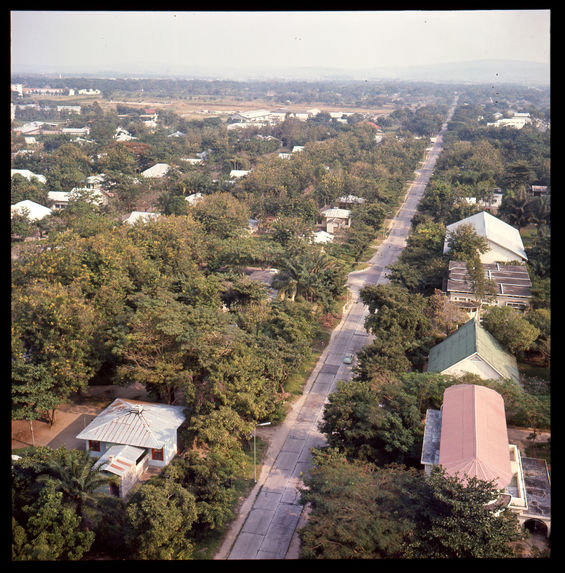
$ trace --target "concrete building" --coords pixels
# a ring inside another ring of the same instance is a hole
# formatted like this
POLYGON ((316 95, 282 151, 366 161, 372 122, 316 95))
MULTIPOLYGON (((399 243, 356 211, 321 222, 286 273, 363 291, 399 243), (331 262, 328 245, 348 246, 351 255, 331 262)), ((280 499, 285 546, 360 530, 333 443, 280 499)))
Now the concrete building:
POLYGON ((527 257, 520 234, 519 230, 515 228, 487 212, 483 211, 447 226, 443 252, 445 253, 449 252, 449 248, 448 241, 451 234, 463 225, 470 225, 474 228, 477 235, 486 239, 490 250, 479 256, 482 263, 507 262, 511 262, 515 261, 522 262, 527 261, 527 257))
POLYGON ((131 446, 142 451, 133 453, 137 457, 148 456, 147 465, 152 466, 163 467, 169 463, 177 453, 178 445, 178 429, 185 420, 184 407, 117 398, 77 435, 77 439, 85 440, 85 448, 91 456, 99 458, 103 461, 109 459, 111 449, 115 446, 131 446))
POLYGON ((519 522, 524 525, 532 521, 543 524, 549 537, 551 525, 551 490, 549 474, 544 460, 523 457, 515 444, 509 444, 503 397, 497 392, 487 387, 470 384, 459 384, 447 388, 444 393, 441 410, 427 409, 421 460, 426 473, 430 473, 433 467, 438 465, 444 468, 447 475, 456 477, 466 484, 471 477, 486 481, 492 481, 497 489, 502 490, 501 496, 490 504, 496 510, 500 511, 506 507, 517 514, 519 522))
MULTIPOLYGON (((531 290, 532 285, 526 265, 503 265, 499 263, 483 264, 485 278, 496 283, 496 300, 485 301, 487 305, 508 306, 522 310, 526 309, 530 306, 531 290)), ((477 311, 477 302, 472 284, 467 269, 467 263, 460 261, 450 261, 447 281, 444 289, 449 300, 470 313, 477 311)))
POLYGON ((321 214, 325 221, 326 228, 326 232, 334 235, 338 230, 349 228, 351 225, 351 211, 347 209, 332 208, 322 209, 321 214))

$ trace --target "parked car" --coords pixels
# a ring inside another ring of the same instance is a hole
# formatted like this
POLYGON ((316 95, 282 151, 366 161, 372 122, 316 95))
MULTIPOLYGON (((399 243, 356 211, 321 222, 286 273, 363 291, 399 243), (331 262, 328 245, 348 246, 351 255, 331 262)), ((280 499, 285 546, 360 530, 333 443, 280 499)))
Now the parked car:
POLYGON ((354 358, 353 354, 349 353, 345 355, 343 362, 346 364, 352 364, 354 358))

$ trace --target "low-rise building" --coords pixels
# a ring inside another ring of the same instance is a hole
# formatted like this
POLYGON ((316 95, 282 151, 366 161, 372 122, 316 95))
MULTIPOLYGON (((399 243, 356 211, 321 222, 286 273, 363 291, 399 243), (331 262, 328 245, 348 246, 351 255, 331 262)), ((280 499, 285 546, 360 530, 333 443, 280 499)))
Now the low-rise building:
POLYGON ((123 221, 126 223, 132 225, 136 224, 140 222, 149 222, 155 220, 160 217, 160 214, 151 212, 132 211, 128 217, 123 221))
POLYGON ((523 244, 519 230, 499 219, 486 211, 482 211, 452 224, 446 227, 446 235, 443 252, 448 254, 450 237, 461 225, 471 225, 474 229, 477 235, 486 239, 490 250, 480 255, 480 259, 483 263, 506 262, 518 261, 519 262, 527 261, 527 256, 523 244))
POLYGON ((351 211, 347 209, 333 208, 322 209, 321 214, 325 221, 326 231, 332 235, 339 231, 351 227, 351 211))
POLYGON ((544 524, 549 537, 551 525, 551 490, 548 470, 544 460, 522 457, 518 446, 509 443, 503 397, 498 392, 484 386, 469 384, 459 384, 448 387, 444 392, 441 410, 427 409, 421 459, 426 473, 430 473, 434 466, 441 466, 449 476, 454 476, 465 484, 471 477, 486 481, 492 481, 497 489, 502 490, 502 494, 490 504, 497 512, 507 507, 516 514, 520 523, 524 525, 532 521, 544 524))
POLYGON ((46 184, 46 177, 42 175, 36 174, 31 171, 27 169, 11 169, 11 177, 18 175, 24 177, 30 181, 33 179, 35 179, 40 182, 46 184))
POLYGON ((441 342, 430 349, 427 366, 427 371, 450 375, 457 377, 467 374, 474 374, 485 380, 500 380, 509 379, 519 383, 520 379, 516 358, 505 350, 500 344, 474 317, 441 342))
POLYGON ((38 221, 51 214, 52 210, 49 208, 30 200, 23 200, 11 206, 11 214, 26 215, 30 221, 38 221))
MULTIPOLYGON (((522 310, 529 308, 530 302, 532 285, 526 265, 504 265, 499 263, 483 264, 485 279, 492 281, 496 284, 496 295, 494 300, 484 301, 487 305, 508 306, 522 310)), ((450 261, 445 291, 449 300, 470 313, 477 310, 478 304, 467 268, 467 263, 460 261, 450 261)))
POLYGON ((117 398, 81 431, 76 437, 85 441, 85 448, 92 457, 101 458, 114 446, 129 446, 142 449, 148 457, 147 464, 151 466, 163 467, 169 463, 177 453, 178 445, 178 429, 185 420, 184 407, 117 398))
POLYGON ((168 173, 170 169, 170 165, 163 163, 158 163, 140 173, 141 175, 147 178, 162 178, 168 173))

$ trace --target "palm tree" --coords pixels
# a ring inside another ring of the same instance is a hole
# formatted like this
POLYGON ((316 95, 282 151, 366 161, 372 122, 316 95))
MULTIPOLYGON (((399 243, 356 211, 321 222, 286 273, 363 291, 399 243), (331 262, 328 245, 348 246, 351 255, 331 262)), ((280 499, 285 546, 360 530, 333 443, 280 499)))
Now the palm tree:
POLYGON ((83 519, 84 506, 89 505, 95 507, 104 495, 98 491, 101 487, 110 483, 114 479, 103 473, 101 469, 93 467, 96 460, 90 457, 87 452, 76 450, 67 450, 59 457, 50 459, 44 472, 37 477, 38 481, 53 480, 57 489, 63 493, 63 498, 74 504, 78 515, 83 519))
POLYGON ((273 283, 272 287, 279 290, 282 298, 289 297, 291 301, 295 300, 296 295, 303 294, 308 301, 313 302, 316 298, 316 285, 319 273, 332 267, 335 263, 330 257, 320 250, 306 250, 304 252, 285 257, 280 265, 281 271, 273 283))

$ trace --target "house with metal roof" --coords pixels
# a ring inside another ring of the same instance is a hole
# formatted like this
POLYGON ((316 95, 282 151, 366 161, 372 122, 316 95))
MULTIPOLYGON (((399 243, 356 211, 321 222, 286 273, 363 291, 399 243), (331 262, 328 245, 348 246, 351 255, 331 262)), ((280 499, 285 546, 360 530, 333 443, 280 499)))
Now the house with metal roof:
MULTIPOLYGON (((496 296, 493 302, 489 300, 487 304, 501 306, 509 306, 523 310, 529 307, 531 295, 530 289, 532 285, 526 265, 515 265, 495 263, 483 264, 484 278, 496 284, 496 296)), ((476 311, 478 306, 473 287, 467 268, 467 263, 462 261, 450 261, 447 281, 445 289, 448 299, 468 312, 476 311)))
POLYGON ((518 447, 508 441, 504 401, 501 395, 493 389, 473 384, 457 384, 447 388, 444 392, 441 410, 427 409, 421 460, 427 474, 437 465, 442 467, 447 475, 456 477, 466 484, 471 477, 493 482, 496 489, 501 490, 501 495, 489 505, 496 511, 507 507, 516 513, 521 524, 531 521, 544 523, 549 536, 551 522, 549 474, 544 460, 522 457, 518 447))
POLYGON ((124 219, 124 223, 131 224, 129 225, 134 225, 139 222, 148 222, 156 220, 160 217, 160 213, 137 211, 132 211, 126 219, 124 219))
POLYGON ((136 484, 143 473, 147 469, 149 458, 147 454, 147 450, 131 446, 117 445, 111 447, 101 456, 100 456, 92 468, 98 468, 107 475, 111 476, 115 478, 107 486, 103 486, 101 490, 104 493, 108 493, 107 488, 110 494, 124 498, 136 484))
POLYGON ((469 225, 473 226, 478 236, 486 238, 489 248, 487 252, 480 255, 481 262, 486 263, 520 261, 528 261, 519 230, 515 228, 487 212, 483 211, 461 220, 446 227, 446 234, 443 251, 445 253, 449 252, 449 246, 448 242, 451 235, 456 229, 463 225, 469 225))
POLYGON ((11 212, 12 216, 15 214, 23 215, 25 214, 30 221, 38 221, 51 214, 52 210, 49 208, 27 199, 11 205, 11 212))
POLYGON ((87 450, 91 456, 101 458, 115 446, 129 446, 143 450, 143 456, 147 457, 147 465, 152 466, 162 467, 168 464, 177 453, 178 443, 177 433, 178 429, 185 420, 184 407, 136 401, 117 398, 77 435, 77 439, 85 440, 87 450))
POLYGON ((165 176, 169 171, 171 167, 165 163, 156 163, 156 164, 140 173, 142 176, 148 178, 161 178, 165 176))
POLYGON ((334 234, 341 229, 349 228, 351 225, 351 210, 347 209, 333 208, 326 208, 321 210, 321 216, 325 219, 326 231, 327 233, 334 234))
POLYGON ((474 318, 463 325, 437 345, 431 348, 428 358, 427 371, 456 376, 461 376, 467 373, 478 375, 482 379, 488 380, 511 379, 518 383, 520 378, 516 359, 504 349, 496 339, 474 318))

